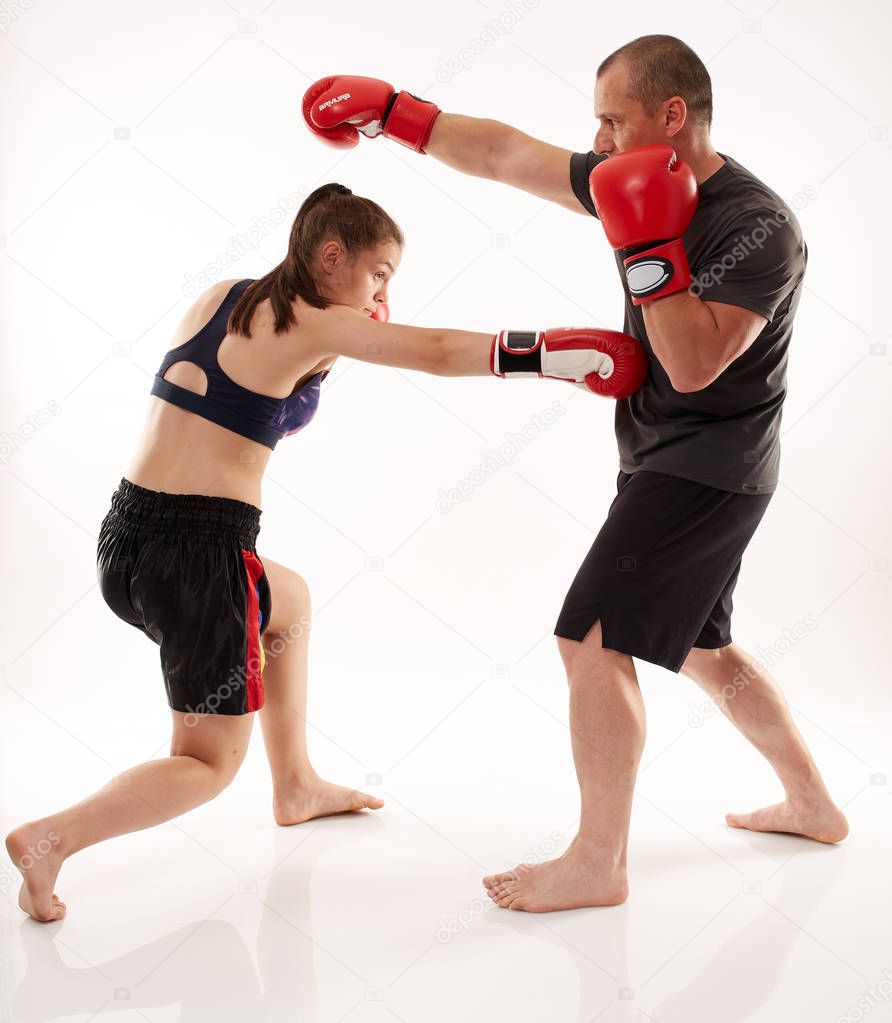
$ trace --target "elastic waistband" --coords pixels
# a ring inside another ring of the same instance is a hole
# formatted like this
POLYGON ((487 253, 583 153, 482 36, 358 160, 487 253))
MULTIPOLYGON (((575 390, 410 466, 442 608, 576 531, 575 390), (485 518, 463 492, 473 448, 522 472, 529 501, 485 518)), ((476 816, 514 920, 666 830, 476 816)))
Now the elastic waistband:
POLYGON ((262 510, 248 503, 228 498, 191 494, 172 494, 145 489, 123 478, 111 499, 111 511, 123 521, 147 532, 164 534, 183 533, 193 536, 233 540, 243 546, 253 549, 259 530, 262 510))

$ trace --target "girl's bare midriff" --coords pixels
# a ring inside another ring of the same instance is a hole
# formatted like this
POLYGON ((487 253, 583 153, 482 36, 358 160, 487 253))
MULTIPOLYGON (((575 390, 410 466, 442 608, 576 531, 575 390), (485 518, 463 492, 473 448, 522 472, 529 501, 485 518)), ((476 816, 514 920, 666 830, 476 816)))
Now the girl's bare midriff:
MULTIPOLYGON (((139 486, 168 493, 226 497, 262 507, 261 485, 271 449, 151 395, 143 430, 136 451, 124 473, 125 478, 139 486)), ((220 346, 217 359, 224 372, 239 385, 261 394, 284 398, 315 373, 331 364, 331 358, 310 364, 309 353, 303 356, 299 325, 279 335, 273 334, 273 321, 269 302, 260 303, 252 318, 250 339, 227 334, 220 346)), ((209 290, 187 314, 170 346, 175 348, 195 335, 210 319, 235 281, 226 281, 209 290)), ((202 394, 206 388, 205 373, 195 364, 180 362, 170 366, 164 379, 202 394)), ((296 312, 299 318, 301 301, 297 300, 296 312)))

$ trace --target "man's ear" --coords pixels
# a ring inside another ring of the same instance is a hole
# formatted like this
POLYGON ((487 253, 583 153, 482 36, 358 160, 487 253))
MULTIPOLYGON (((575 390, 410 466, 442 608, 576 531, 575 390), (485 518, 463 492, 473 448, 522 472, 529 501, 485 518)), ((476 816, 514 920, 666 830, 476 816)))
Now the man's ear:
POLYGON ((673 137, 682 131, 686 122, 686 105, 683 98, 674 95, 667 103, 665 115, 666 127, 674 126, 673 137))

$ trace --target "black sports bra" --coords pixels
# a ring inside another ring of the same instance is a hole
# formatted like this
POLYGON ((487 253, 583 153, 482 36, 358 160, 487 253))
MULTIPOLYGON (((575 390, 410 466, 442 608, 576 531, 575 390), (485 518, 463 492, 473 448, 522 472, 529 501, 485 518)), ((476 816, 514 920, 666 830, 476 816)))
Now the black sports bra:
POLYGON ((317 410, 322 380, 329 374, 327 370, 316 373, 290 395, 282 399, 256 393, 238 384, 224 373, 217 358, 218 349, 225 335, 229 315, 244 290, 252 281, 248 279, 236 282, 210 321, 191 339, 166 353, 153 382, 151 394, 248 438, 274 449, 279 440, 298 431, 308 424, 317 410), (187 361, 202 367, 207 377, 207 393, 203 395, 163 379, 165 373, 171 365, 180 361, 187 361))

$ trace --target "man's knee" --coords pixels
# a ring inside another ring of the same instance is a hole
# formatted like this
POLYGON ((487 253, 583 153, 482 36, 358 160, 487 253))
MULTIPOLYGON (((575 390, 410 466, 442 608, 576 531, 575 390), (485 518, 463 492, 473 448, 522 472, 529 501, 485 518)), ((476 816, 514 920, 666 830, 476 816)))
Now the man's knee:
POLYGON ((722 670, 734 656, 734 643, 718 648, 703 648, 693 647, 689 652, 680 670, 685 675, 692 678, 709 674, 718 670, 722 670))
POLYGON ((611 670, 634 675, 634 665, 631 656, 604 646, 600 620, 596 620, 582 641, 578 641, 562 637, 557 637, 558 647, 569 679, 579 676, 611 670))

